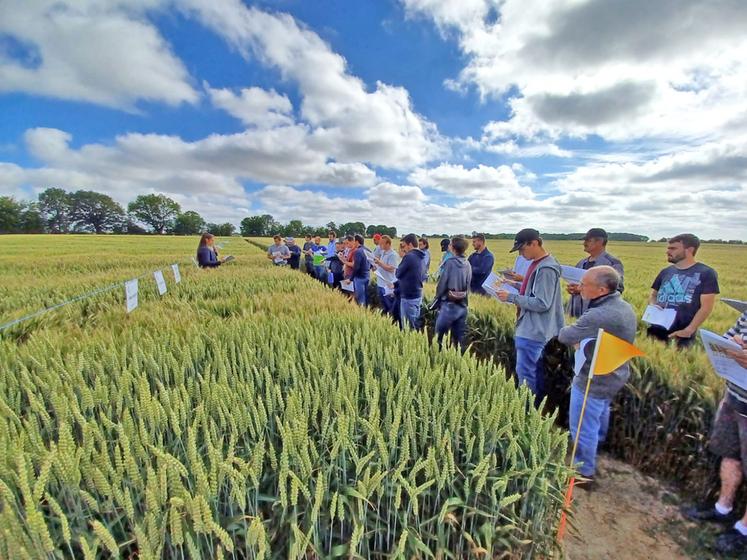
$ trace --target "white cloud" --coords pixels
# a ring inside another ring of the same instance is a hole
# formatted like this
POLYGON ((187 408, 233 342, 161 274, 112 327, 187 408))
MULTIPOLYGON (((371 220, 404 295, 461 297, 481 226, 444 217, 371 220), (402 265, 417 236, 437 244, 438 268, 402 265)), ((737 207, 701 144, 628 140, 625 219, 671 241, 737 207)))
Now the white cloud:
POLYGON ((10 49, 0 46, 0 91, 19 91, 133 110, 138 100, 149 100, 174 105, 184 102, 194 103, 199 95, 192 86, 187 71, 153 24, 147 21, 143 14, 161 3, 142 1, 129 3, 98 0, 64 1, 60 0, 6 0, 0 3, 0 36, 5 35, 5 46, 13 42, 21 56, 10 56, 10 49))
POLYGON ((243 88, 238 95, 229 89, 214 89, 205 84, 213 105, 224 110, 244 123, 249 126, 256 126, 262 128, 270 128, 285 125, 293 124, 292 112, 293 108, 287 96, 279 94, 273 89, 268 91, 257 87, 243 88))
POLYGON ((747 49, 747 11, 739 1, 662 0, 654 3, 643 0, 611 3, 604 0, 573 1, 539 0, 474 1, 462 7, 463 1, 402 0, 410 13, 428 16, 441 28, 456 33, 461 49, 469 63, 451 85, 461 88, 475 86, 483 97, 508 95, 513 116, 488 127, 497 141, 523 138, 539 141, 596 134, 614 142, 638 138, 679 138, 693 142, 711 136, 747 110, 747 64, 743 56, 747 49))
POLYGON ((448 144, 440 137, 434 124, 415 112, 408 92, 405 88, 377 82, 371 92, 359 77, 349 74, 345 59, 334 51, 316 33, 300 24, 290 15, 268 13, 253 7, 246 7, 238 0, 215 2, 192 0, 189 5, 198 18, 247 57, 256 56, 266 65, 278 69, 284 79, 296 83, 301 93, 300 117, 313 128, 316 145, 340 163, 365 162, 387 168, 408 169, 446 154, 448 144))
POLYGON ((520 184, 512 168, 505 165, 493 167, 480 164, 476 167, 469 169, 461 165, 447 164, 442 164, 437 167, 428 169, 420 168, 410 174, 408 180, 414 184, 424 187, 429 187, 455 196, 476 199, 503 200, 510 200, 518 198, 530 200, 534 198, 533 192, 520 184))

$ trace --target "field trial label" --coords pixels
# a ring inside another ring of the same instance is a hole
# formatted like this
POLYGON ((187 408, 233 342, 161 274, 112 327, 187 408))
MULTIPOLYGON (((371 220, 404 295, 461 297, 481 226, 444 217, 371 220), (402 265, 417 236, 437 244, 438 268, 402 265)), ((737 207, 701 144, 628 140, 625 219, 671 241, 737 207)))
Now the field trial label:
POLYGON ((135 309, 138 305, 138 279, 135 279, 125 282, 126 308, 128 314, 135 309))
POLYGON ((175 282, 176 283, 180 283, 181 281, 181 277, 179 268, 178 264, 172 264, 171 267, 174 276, 175 282))
POLYGON ((159 293, 162 297, 167 291, 167 287, 162 271, 158 270, 153 273, 157 286, 159 293))

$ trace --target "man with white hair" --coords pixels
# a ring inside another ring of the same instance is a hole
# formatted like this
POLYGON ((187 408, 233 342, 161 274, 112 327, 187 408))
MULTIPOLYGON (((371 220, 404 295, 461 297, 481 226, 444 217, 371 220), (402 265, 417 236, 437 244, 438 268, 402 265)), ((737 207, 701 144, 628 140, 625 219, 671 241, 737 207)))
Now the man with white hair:
MULTIPOLYGON (((572 382, 569 418, 571 436, 575 440, 590 372, 590 368, 599 329, 630 343, 634 342, 637 325, 637 316, 631 305, 623 300, 618 290, 621 282, 620 274, 610 266, 605 265, 591 268, 584 275, 579 285, 579 292, 585 303, 585 311, 574 325, 563 327, 557 337, 561 343, 576 347, 576 362, 575 375, 572 382)), ((591 383, 578 440, 578 448, 575 458, 580 474, 589 480, 582 482, 581 487, 592 488, 596 467, 597 445, 606 438, 609 422, 610 405, 615 396, 624 386, 630 375, 629 365, 627 361, 611 373, 603 376, 592 376, 591 383)))

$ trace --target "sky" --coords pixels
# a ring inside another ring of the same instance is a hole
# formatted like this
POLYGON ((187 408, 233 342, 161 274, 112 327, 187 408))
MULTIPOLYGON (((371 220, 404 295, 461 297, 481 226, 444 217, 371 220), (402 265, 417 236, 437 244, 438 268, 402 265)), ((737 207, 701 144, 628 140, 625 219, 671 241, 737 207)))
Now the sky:
POLYGON ((312 225, 352 221, 396 226, 400 232, 511 232, 530 226, 545 232, 579 232, 595 227, 659 237, 690 231, 704 238, 747 239, 747 13, 741 0, 625 0, 258 0, 0 0, 0 194, 31 200, 49 186, 105 192, 124 205, 139 194, 164 193, 210 221, 239 223, 245 216, 268 213, 283 223, 295 218, 312 225))

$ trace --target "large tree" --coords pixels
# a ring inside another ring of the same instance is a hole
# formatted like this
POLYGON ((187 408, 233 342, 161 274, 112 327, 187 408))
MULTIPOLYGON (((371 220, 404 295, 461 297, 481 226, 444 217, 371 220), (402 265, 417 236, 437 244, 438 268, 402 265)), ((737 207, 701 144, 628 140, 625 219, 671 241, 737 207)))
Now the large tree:
POLYGON ((20 231, 24 233, 44 233, 45 229, 45 222, 40 211, 37 203, 31 202, 21 204, 22 209, 20 217, 20 231))
POLYGON ((161 194, 151 194, 147 195, 141 195, 128 205, 128 210, 131 215, 141 222, 150 226, 155 233, 163 233, 168 229, 172 229, 176 218, 180 211, 180 205, 175 201, 161 194))
POLYGON ((175 220, 173 232, 178 235, 196 235, 201 233, 205 228, 205 221, 200 215, 200 214, 194 211, 188 211, 178 215, 175 220))
POLYGON ((93 191, 78 190, 71 195, 72 205, 71 217, 77 231, 91 231, 97 233, 102 233, 121 228, 125 218, 125 213, 121 205, 107 195, 93 191))
POLYGON ((2 196, 0 199, 0 233, 17 233, 20 228, 21 215, 23 211, 23 205, 12 197, 8 196, 2 196))
POLYGON ((279 225, 270 214, 266 214, 264 215, 252 216, 245 218, 241 221, 240 227, 241 235, 247 237, 264 237, 268 236, 276 229, 278 229, 279 225))
POLYGON ((232 236, 236 229, 234 225, 230 223, 217 224, 215 223, 208 223, 206 227, 207 227, 207 231, 211 233, 216 236, 224 237, 228 237, 232 236))
POLYGON ((72 200, 70 194, 61 188, 49 188, 39 194, 38 198, 39 206, 39 210, 46 224, 47 230, 51 233, 68 233, 71 223, 72 200))

